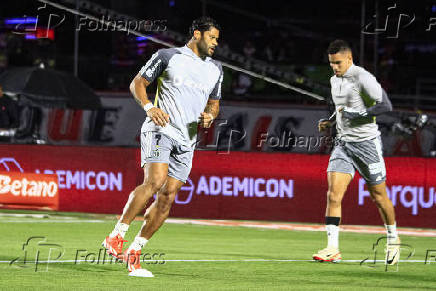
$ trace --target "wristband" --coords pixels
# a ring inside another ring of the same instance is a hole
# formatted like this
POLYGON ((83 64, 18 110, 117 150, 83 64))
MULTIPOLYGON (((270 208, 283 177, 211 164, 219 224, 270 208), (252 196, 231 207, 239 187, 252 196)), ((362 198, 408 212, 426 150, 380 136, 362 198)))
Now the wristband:
POLYGON ((152 108, 156 107, 151 103, 153 102, 150 102, 148 103, 147 104, 143 106, 143 108, 146 112, 152 108))

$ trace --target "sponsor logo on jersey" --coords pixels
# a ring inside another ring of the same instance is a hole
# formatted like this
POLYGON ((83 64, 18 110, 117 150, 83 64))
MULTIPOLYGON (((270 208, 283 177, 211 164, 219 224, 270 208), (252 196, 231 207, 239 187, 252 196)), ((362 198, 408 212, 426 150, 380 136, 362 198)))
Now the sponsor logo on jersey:
POLYGON ((158 67, 162 61, 161 60, 160 58, 159 60, 157 60, 155 64, 151 67, 147 69, 145 75, 146 73, 146 76, 151 78, 158 67))

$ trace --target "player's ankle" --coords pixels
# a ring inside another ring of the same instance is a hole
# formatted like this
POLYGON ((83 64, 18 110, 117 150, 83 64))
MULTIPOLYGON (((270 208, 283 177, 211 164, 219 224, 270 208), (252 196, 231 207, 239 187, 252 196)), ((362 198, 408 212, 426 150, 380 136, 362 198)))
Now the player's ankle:
POLYGON ((146 238, 138 236, 136 236, 134 240, 130 246, 129 247, 129 251, 132 250, 136 251, 140 250, 147 244, 148 240, 146 238))
POLYGON ((123 238, 124 238, 127 231, 128 231, 129 225, 124 223, 118 222, 115 226, 113 231, 110 233, 109 237, 113 238, 114 237, 118 235, 119 235, 123 238))
POLYGON ((398 239, 398 232, 396 227, 396 223, 395 223, 391 225, 385 225, 387 238, 387 244, 396 243, 398 239))

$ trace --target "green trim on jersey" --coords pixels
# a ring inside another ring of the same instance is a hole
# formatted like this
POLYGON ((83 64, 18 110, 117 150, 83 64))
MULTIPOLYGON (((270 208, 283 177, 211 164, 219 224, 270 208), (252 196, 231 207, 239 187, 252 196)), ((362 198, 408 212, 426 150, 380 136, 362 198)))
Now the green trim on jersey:
POLYGON ((154 106, 157 107, 158 107, 158 99, 159 87, 161 86, 162 82, 161 78, 158 78, 157 83, 158 83, 157 86, 155 95, 154 106))
MULTIPOLYGON (((364 103, 365 107, 367 107, 367 108, 375 105, 376 103, 376 101, 372 99, 371 98, 366 92, 360 92, 359 94, 361 97, 364 103)), ((376 122, 376 117, 374 116, 373 115, 372 120, 375 124, 376 122)))

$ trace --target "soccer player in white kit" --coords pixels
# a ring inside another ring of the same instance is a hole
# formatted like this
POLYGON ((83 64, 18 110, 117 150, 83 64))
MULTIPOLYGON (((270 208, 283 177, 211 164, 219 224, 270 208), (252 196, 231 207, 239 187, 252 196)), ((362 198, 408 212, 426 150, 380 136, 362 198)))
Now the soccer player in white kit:
POLYGON ((328 52, 329 63, 335 73, 330 79, 332 96, 335 106, 335 115, 329 120, 320 120, 318 125, 320 132, 333 125, 335 116, 337 132, 334 149, 331 155, 327 171, 328 179, 328 185, 326 215, 327 247, 312 256, 316 261, 340 262, 341 254, 339 250, 339 225, 341 217, 341 202, 349 184, 353 178, 356 169, 365 180, 372 199, 378 208, 387 232, 387 241, 385 263, 391 266, 399 261, 400 249, 400 241, 397 233, 394 208, 387 195, 385 182, 386 178, 386 170, 382 152, 382 147, 379 130, 375 120, 375 116, 392 110, 392 106, 386 94, 374 76, 363 68, 353 64, 352 52, 349 45, 344 40, 335 40, 329 45, 328 52))
POLYGON ((186 181, 190 173, 196 140, 198 124, 206 128, 210 127, 219 112, 219 101, 221 97, 221 85, 223 78, 223 73, 221 64, 211 58, 218 44, 220 27, 214 20, 208 17, 202 17, 193 21, 190 30, 190 41, 183 47, 158 50, 142 68, 130 85, 130 89, 135 99, 148 115, 141 128, 141 165, 144 169, 144 182, 131 193, 125 206, 121 217, 114 229, 104 241, 103 245, 109 254, 122 259, 127 262, 130 276, 151 277, 151 273, 140 267, 140 260, 141 250, 152 236, 161 226, 169 215, 169 211, 177 193, 186 181), (151 197, 156 192, 158 197, 146 211, 143 226, 131 245, 123 252, 124 237, 131 222, 144 208, 151 197), (146 89, 155 79, 158 83, 156 97, 158 101, 157 105, 153 105, 147 97, 146 89))

